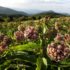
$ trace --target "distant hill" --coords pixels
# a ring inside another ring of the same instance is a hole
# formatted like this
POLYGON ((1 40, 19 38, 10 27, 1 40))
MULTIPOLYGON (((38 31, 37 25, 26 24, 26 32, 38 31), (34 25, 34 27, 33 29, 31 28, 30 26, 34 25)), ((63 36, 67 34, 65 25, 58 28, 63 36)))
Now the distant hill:
POLYGON ((49 16, 54 17, 65 16, 70 16, 67 14, 57 13, 53 11, 44 11, 46 12, 42 12, 34 15, 32 16, 49 16))
POLYGON ((32 11, 32 9, 30 10, 18 11, 8 8, 0 6, 0 16, 37 16, 35 17, 40 16, 50 16, 54 17, 65 16, 69 16, 66 14, 57 13, 53 11, 48 11, 36 10, 33 9, 32 11), (25 13, 28 12, 30 13, 25 13), (31 13, 33 14, 28 14, 31 13), (25 11, 25 12, 24 13, 24 11, 25 11), (41 13, 41 11, 42 11, 42 12, 41 13))
POLYGON ((0 6, 0 16, 8 16, 15 15, 13 16, 18 15, 28 16, 28 14, 24 12, 14 10, 9 8, 3 7, 0 6))

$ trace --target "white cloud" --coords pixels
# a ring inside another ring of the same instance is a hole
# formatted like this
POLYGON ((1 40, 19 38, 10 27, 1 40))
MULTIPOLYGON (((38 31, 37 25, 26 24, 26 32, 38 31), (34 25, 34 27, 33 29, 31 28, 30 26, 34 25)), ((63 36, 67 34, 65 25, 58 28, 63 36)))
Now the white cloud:
POLYGON ((58 2, 62 0, 60 0, 43 0, 47 2, 47 1, 58 2))
POLYGON ((10 7, 14 7, 18 6, 22 4, 25 6, 25 4, 37 4, 35 3, 41 4, 50 2, 54 3, 58 2, 56 3, 61 2, 65 1, 63 2, 70 1, 68 0, 0 0, 0 6, 10 7))
POLYGON ((21 9, 34 9, 47 10, 51 10, 63 12, 70 12, 70 0, 0 0, 0 6, 8 7, 16 9, 14 8, 17 8, 18 10, 21 9))
POLYGON ((13 7, 17 5, 18 4, 23 3, 27 3, 27 0, 0 0, 0 6, 11 7, 13 7))

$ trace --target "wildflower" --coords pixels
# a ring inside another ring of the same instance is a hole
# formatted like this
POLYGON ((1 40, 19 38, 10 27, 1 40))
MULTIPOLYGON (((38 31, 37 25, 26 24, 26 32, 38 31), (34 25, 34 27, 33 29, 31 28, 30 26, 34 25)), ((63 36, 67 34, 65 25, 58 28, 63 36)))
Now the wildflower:
POLYGON ((62 60, 63 60, 68 57, 70 52, 70 49, 67 45, 63 44, 59 44, 54 42, 50 44, 49 44, 47 48, 47 54, 51 60, 58 62, 62 60))
POLYGON ((23 41, 24 39, 24 33, 21 31, 16 31, 14 34, 15 37, 17 41, 23 41))
POLYGON ((29 26, 25 29, 24 33, 24 37, 30 39, 37 39, 38 38, 38 34, 34 27, 33 26, 29 26))

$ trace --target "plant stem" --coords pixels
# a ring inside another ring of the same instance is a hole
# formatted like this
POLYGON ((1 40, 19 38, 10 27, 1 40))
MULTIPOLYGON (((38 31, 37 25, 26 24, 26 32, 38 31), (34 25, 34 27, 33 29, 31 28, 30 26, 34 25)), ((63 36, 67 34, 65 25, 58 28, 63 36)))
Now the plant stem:
POLYGON ((58 66, 58 70, 61 70, 60 66, 59 68, 58 66))

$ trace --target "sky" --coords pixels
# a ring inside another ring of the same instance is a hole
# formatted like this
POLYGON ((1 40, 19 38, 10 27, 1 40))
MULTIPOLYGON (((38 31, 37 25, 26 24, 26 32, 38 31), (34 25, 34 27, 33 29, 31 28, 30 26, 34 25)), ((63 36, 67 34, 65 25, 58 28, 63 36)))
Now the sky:
POLYGON ((6 7, 14 9, 21 11, 24 11, 25 9, 28 10, 33 10, 31 9, 40 10, 47 11, 52 10, 58 12, 65 13, 69 13, 70 15, 70 0, 0 0, 0 6, 6 7))

